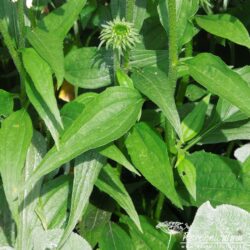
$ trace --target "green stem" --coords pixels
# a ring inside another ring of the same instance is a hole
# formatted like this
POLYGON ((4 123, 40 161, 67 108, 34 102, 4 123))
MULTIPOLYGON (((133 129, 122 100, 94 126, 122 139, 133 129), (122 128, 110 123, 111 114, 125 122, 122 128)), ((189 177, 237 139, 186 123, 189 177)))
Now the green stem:
POLYGON ((176 0, 168 0, 169 22, 169 68, 168 70, 169 82, 173 88, 173 93, 174 93, 176 85, 177 79, 177 72, 178 54, 177 35, 176 31, 177 27, 176 22, 176 0))
POLYGON ((168 150, 170 159, 171 159, 172 155, 175 155, 177 153, 175 145, 176 145, 176 134, 172 126, 168 120, 169 119, 165 119, 165 141, 167 145, 168 150))
POLYGON ((19 49, 23 49, 25 46, 25 29, 24 12, 24 2, 23 0, 19 0, 18 3, 18 18, 19 32, 18 47, 19 49))
MULTIPOLYGON (((25 30, 24 11, 24 2, 23 0, 19 0, 18 3, 18 16, 19 34, 18 45, 18 49, 21 50, 24 48, 25 48, 25 30)), ((22 104, 24 104, 26 99, 25 82, 25 71, 23 67, 21 56, 19 55, 21 67, 20 68, 19 75, 20 73, 20 99, 22 104)))
POLYGON ((6 45, 11 56, 18 72, 20 75, 22 71, 22 65, 21 61, 17 52, 16 46, 10 35, 6 29, 5 28, 0 21, 0 31, 3 37, 5 44, 6 45))
POLYGON ((120 70, 120 61, 121 61, 119 52, 117 49, 113 51, 114 56, 113 61, 114 59, 114 84, 117 85, 118 85, 118 83, 116 77, 116 72, 119 68, 120 70))
MULTIPOLYGON (((177 105, 179 105, 183 104, 184 99, 188 84, 189 84, 190 77, 188 76, 184 76, 180 84, 180 86, 177 95, 176 99, 177 103, 177 105)), ((190 42, 186 44, 185 49, 185 57, 191 57, 193 53, 193 48, 192 41, 190 41, 190 42)))
POLYGON ((156 207, 155 216, 155 218, 158 222, 161 218, 161 216, 164 204, 165 198, 164 194, 160 192, 159 195, 156 207))
POLYGON ((126 20, 129 22, 133 22, 133 14, 134 10, 135 0, 127 0, 126 3, 126 20))
MULTIPOLYGON (((170 84, 172 88, 172 94, 174 95, 177 79, 177 74, 178 52, 177 40, 176 25, 176 1, 174 0, 169 0, 168 3, 169 33, 169 45, 168 43, 169 51, 169 61, 168 76, 169 82, 166 84, 170 84)), ((175 140, 176 136, 173 128, 167 119, 166 118, 165 125, 165 139, 168 146, 169 152, 173 152, 172 151, 175 145, 175 140)))

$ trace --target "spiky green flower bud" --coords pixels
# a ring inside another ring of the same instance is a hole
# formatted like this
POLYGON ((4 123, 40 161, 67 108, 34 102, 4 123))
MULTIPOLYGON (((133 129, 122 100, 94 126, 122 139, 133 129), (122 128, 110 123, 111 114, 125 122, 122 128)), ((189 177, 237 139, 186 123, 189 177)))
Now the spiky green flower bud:
POLYGON ((139 35, 137 31, 134 27, 133 23, 127 22, 126 22, 124 18, 122 20, 118 17, 112 21, 108 21, 107 24, 102 25, 103 28, 101 32, 100 37, 101 43, 100 41, 99 49, 105 42, 106 44, 106 49, 111 48, 118 51, 120 55, 123 55, 126 50, 131 49, 137 44, 135 43, 139 43, 139 35))

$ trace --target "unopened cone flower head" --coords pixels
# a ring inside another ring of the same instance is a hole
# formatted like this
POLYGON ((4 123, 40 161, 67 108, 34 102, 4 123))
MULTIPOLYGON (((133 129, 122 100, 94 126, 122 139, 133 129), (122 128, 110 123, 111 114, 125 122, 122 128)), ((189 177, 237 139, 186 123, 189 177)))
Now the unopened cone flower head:
POLYGON ((133 48, 136 44, 137 43, 139 43, 139 35, 137 31, 134 27, 133 23, 127 22, 126 22, 124 18, 122 20, 118 17, 112 21, 108 21, 106 24, 102 25, 103 28, 101 32, 100 37, 101 42, 99 46, 99 49, 105 42, 106 44, 106 49, 111 48, 118 51, 120 55, 123 55, 125 51, 126 51, 133 48))

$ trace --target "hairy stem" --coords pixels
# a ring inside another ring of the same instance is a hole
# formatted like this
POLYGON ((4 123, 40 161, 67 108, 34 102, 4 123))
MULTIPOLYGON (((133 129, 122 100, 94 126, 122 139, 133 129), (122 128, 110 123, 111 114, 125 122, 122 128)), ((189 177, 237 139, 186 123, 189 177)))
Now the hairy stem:
MULTIPOLYGON (((18 49, 21 50, 24 48, 25 48, 25 31, 24 12, 24 2, 23 0, 19 0, 18 3, 18 16, 19 34, 18 45, 18 49)), ((23 67, 21 56, 18 58, 20 58, 21 66, 19 74, 20 74, 20 99, 22 104, 24 104, 26 99, 25 82, 25 71, 23 67)))
MULTIPOLYGON (((180 84, 180 86, 178 90, 177 97, 176 96, 177 105, 179 105, 183 104, 184 99, 188 84, 189 84, 190 77, 188 76, 184 76, 180 84)), ((190 42, 186 44, 185 49, 185 57, 191 57, 193 53, 193 49, 192 42, 191 40, 190 42)))
POLYGON ((133 14, 135 2, 135 0, 127 0, 126 3, 126 20, 129 22, 133 22, 133 14))
POLYGON ((177 79, 177 72, 178 54, 177 35, 176 31, 177 27, 176 22, 176 0, 170 0, 168 1, 169 23, 169 66, 168 70, 169 82, 173 88, 173 93, 174 93, 176 85, 177 79))

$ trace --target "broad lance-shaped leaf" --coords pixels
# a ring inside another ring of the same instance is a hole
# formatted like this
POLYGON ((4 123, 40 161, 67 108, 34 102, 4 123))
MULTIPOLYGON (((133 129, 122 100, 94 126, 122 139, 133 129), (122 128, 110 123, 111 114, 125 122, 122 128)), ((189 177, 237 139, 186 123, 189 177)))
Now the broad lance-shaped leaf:
POLYGON ((78 221, 81 217, 85 208, 87 207, 89 200, 91 194, 95 183, 98 177, 100 171, 106 161, 104 157, 94 151, 89 151, 76 158, 75 162, 74 171, 74 177, 72 193, 70 213, 66 229, 65 229, 62 237, 59 244, 61 247, 65 243, 71 233, 74 229, 78 221))
MULTIPOLYGON (((89 92, 81 95, 73 101, 64 105, 62 109, 61 110, 62 119, 64 124, 64 128, 67 129, 73 122, 75 120, 79 117, 88 103, 96 98, 98 94, 89 92)), ((104 146, 97 149, 98 152, 104 156, 111 159, 115 161, 126 168, 130 171, 138 175, 140 175, 139 173, 133 166, 126 158, 121 151, 114 143, 110 143, 110 144, 104 146)))
POLYGON ((180 187, 179 194, 182 195, 185 200, 187 200, 189 205, 199 206, 206 201, 210 201, 212 205, 229 204, 238 206, 250 212, 250 202, 249 198, 250 192, 250 180, 249 176, 245 173, 241 173, 242 166, 239 161, 233 160, 228 158, 213 154, 204 152, 196 152, 192 154, 187 156, 187 159, 193 164, 196 169, 196 202, 189 196, 187 197, 186 191, 180 187))
MULTIPOLYGON (((29 188, 25 190, 19 196, 19 221, 18 228, 17 245, 19 249, 32 250, 31 234, 36 224, 38 218, 35 212, 35 210, 40 192, 42 181, 40 180, 36 183, 35 183, 29 188)), ((31 144, 29 147, 26 158, 26 162, 22 174, 22 179, 23 183, 25 183, 34 170, 38 165, 42 159, 46 152, 46 142, 43 136, 39 132, 35 131, 34 132, 31 144)))
POLYGON ((63 40, 67 34, 70 29, 73 25, 85 4, 86 4, 87 0, 70 0, 58 8, 57 8, 42 19, 37 25, 40 28, 46 30, 51 34, 55 34, 63 40))
POLYGON ((140 176, 140 174, 135 168, 127 159, 118 147, 113 143, 110 144, 105 146, 97 149, 101 155, 106 156, 106 157, 115 161, 126 168, 128 170, 140 176))
POLYGON ((250 88, 246 82, 235 72, 228 67, 220 58, 209 53, 202 53, 197 56, 191 59, 186 61, 187 66, 188 64, 190 74, 197 82, 201 84, 205 87, 211 92, 227 100, 239 108, 243 112, 249 116, 250 116, 250 88))
POLYGON ((86 107, 82 113, 63 134, 60 143, 60 148, 58 151, 55 146, 48 152, 26 185, 29 185, 43 176, 48 173, 81 154, 87 151, 107 144, 119 138, 127 132, 133 125, 137 119, 142 106, 143 100, 139 93, 133 89, 122 87, 112 87, 107 89, 99 95, 91 102, 86 107))
POLYGON ((214 15, 196 16, 195 20, 200 27, 210 33, 220 37, 225 38, 233 42, 247 47, 250 48, 250 38, 247 30, 241 22, 240 20, 233 16, 228 14, 218 14, 214 15))
POLYGON ((1 0, 0 3, 0 31, 1 33, 5 33, 5 32, 9 33, 13 40, 15 46, 17 41, 14 41, 15 40, 17 39, 16 35, 18 31, 18 24, 17 26, 18 20, 17 9, 15 5, 12 1, 7 1, 1 0))
POLYGON ((133 221, 139 230, 142 231, 138 215, 136 211, 132 201, 129 195, 119 177, 119 174, 117 170, 109 165, 106 165, 101 171, 98 179, 96 183, 96 186, 102 191, 106 193, 114 199, 127 213, 133 221))
POLYGON ((132 160, 135 166, 149 182, 163 193, 178 207, 182 208, 182 206, 175 188, 172 167, 169 160, 167 148, 164 142, 147 124, 143 123, 139 123, 134 126, 132 131, 128 137, 125 143, 132 160))
POLYGON ((36 50, 39 54, 51 67, 55 74, 57 79, 58 87, 61 85, 64 77, 64 66, 63 45, 63 41, 66 35, 74 23, 85 4, 87 0, 71 0, 55 10, 38 22, 37 27, 33 30, 27 30, 27 38, 31 44, 36 50))
MULTIPOLYGON (((107 225, 111 218, 112 212, 101 209, 94 205, 90 203, 89 203, 86 210, 83 215, 78 225, 79 229, 79 234, 85 238, 90 244, 93 248, 95 247, 102 237, 102 234, 105 229, 106 225, 107 225), (93 224, 93 219, 96 223, 93 224)), ((99 204, 103 204, 101 200, 99 200, 99 204)), ((107 198, 106 196, 102 196, 104 200, 105 199, 107 198)))
POLYGON ((51 69, 47 63, 38 55, 34 49, 28 48, 23 51, 23 60, 25 68, 31 78, 32 82, 28 79, 26 80, 27 92, 29 98, 39 114, 44 121, 50 131, 52 136, 55 141, 57 146, 59 146, 59 136, 63 129, 63 127, 54 92, 54 88, 51 69))
POLYGON ((32 138, 33 129, 31 120, 27 112, 23 109, 18 111, 11 114, 7 119, 2 122, 2 126, 0 130, 0 171, 5 193, 10 209, 15 220, 17 220, 18 212, 18 204, 17 197, 20 191, 21 185, 22 185, 21 178, 27 152, 29 146, 32 138))
MULTIPOLYGON (((33 249, 37 250, 58 249, 58 245, 61 237, 63 233, 63 229, 56 229, 46 230, 46 231, 41 228, 38 227, 33 233, 33 239, 34 247, 33 249)), ((88 242, 79 235, 76 233, 72 233, 65 244, 60 250, 67 250, 71 249, 78 250, 90 250, 92 249, 88 242)))
POLYGON ((188 191, 192 196, 195 200, 196 198, 196 170, 191 161, 189 161, 184 155, 184 157, 177 165, 177 170, 180 176, 188 191))
POLYGON ((135 86, 138 89, 152 101, 160 108, 173 127, 176 131, 180 139, 182 136, 179 114, 178 114, 174 98, 174 91, 172 87, 168 82, 168 78, 166 74, 158 69, 154 67, 147 67, 142 70, 136 70, 133 72, 132 79, 135 86))
POLYGON ((40 220, 42 225, 45 230, 50 229, 59 228, 63 226, 66 221, 68 215, 67 212, 69 201, 70 188, 71 180, 70 176, 63 175, 50 181, 46 182, 43 186, 43 188, 36 208, 36 212, 40 220))
POLYGON ((61 85, 64 77, 64 65, 63 44, 63 40, 61 39, 53 33, 49 33, 44 31, 44 30, 37 28, 36 29, 27 31, 27 38, 30 43, 40 56, 48 63, 55 74, 56 75, 58 87, 61 85))
POLYGON ((76 86, 83 88, 93 89, 103 87, 111 84, 113 80, 113 74, 112 70, 113 66, 113 55, 112 51, 104 49, 99 50, 95 47, 87 47, 73 50, 66 55, 65 60, 65 77, 67 81, 76 86))
POLYGON ((201 250, 199 249, 207 250, 216 245, 213 249, 227 250, 230 249, 238 250, 249 249, 250 243, 249 235, 250 233, 250 214, 246 211, 238 207, 225 204, 213 208, 208 201, 200 206, 196 214, 193 222, 189 229, 186 239, 187 245, 187 250, 201 250))
POLYGON ((210 98, 210 95, 206 96, 208 97, 203 98, 195 107, 183 120, 181 124, 182 131, 183 135, 183 141, 185 142, 192 139, 193 138, 198 135, 201 130, 203 127, 205 121, 206 113, 208 106, 210 98))
POLYGON ((100 239, 99 244, 100 249, 105 250, 111 250, 109 249, 116 250, 120 250, 135 249, 134 246, 134 245, 129 234, 120 226, 119 225, 114 223, 115 222, 108 222, 105 226, 102 236, 100 239))

